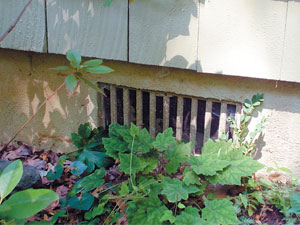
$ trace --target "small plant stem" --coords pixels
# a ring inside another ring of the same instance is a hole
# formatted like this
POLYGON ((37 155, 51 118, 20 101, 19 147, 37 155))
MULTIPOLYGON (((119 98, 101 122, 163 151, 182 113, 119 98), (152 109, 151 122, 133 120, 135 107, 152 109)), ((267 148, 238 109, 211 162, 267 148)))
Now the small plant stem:
POLYGON ((37 109, 35 113, 33 113, 31 117, 22 125, 14 136, 10 140, 5 146, 4 149, 16 138, 19 134, 31 121, 37 114, 48 101, 63 87, 65 86, 65 83, 62 83, 52 94, 47 97, 44 101, 37 109))
POLYGON ((178 195, 177 193, 176 200, 175 211, 174 215, 176 218, 178 204, 178 195))
POLYGON ((29 0, 22 10, 19 14, 18 16, 14 22, 0 37, 0 42, 2 42, 10 32, 14 29, 16 25, 19 21, 30 4, 31 4, 32 0, 29 0))
POLYGON ((132 174, 132 163, 133 153, 133 149, 135 137, 135 136, 134 134, 131 148, 130 163, 130 169, 129 167, 130 171, 130 179, 132 187, 135 185, 133 185, 132 174))

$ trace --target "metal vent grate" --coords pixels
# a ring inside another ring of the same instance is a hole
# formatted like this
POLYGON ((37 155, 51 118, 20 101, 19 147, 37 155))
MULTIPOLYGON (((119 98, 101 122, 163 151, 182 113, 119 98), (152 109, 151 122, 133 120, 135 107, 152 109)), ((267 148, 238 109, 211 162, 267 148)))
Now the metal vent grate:
POLYGON ((160 92, 146 90, 142 90, 102 83, 98 85, 103 88, 107 97, 99 96, 99 120, 101 126, 107 127, 112 123, 118 123, 124 125, 128 125, 132 122, 139 126, 147 129, 153 137, 158 133, 170 127, 172 128, 177 139, 195 142, 195 154, 200 154, 204 142, 211 138, 215 140, 219 137, 224 129, 232 137, 232 132, 226 119, 230 115, 234 118, 238 119, 240 114, 241 108, 240 104, 225 102, 221 102, 209 99, 202 99, 191 96, 183 96, 160 92))

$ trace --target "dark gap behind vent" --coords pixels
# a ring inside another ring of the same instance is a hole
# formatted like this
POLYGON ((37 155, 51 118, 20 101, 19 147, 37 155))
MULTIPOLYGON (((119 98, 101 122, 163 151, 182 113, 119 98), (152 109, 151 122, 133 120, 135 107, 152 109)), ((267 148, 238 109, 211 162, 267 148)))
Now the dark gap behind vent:
POLYGON ((188 142, 190 139, 190 131, 191 113, 191 105, 192 99, 190 98, 183 98, 183 120, 182 135, 182 139, 186 142, 188 142))
POLYGON ((226 134, 228 131, 229 135, 229 138, 232 138, 233 134, 233 130, 234 129, 230 128, 230 124, 227 120, 227 119, 230 115, 233 119, 235 119, 236 105, 228 104, 227 105, 226 120, 226 134))
POLYGON ((201 148, 203 147, 204 134, 205 124, 205 117, 206 105, 206 101, 200 100, 198 100, 197 118, 197 123, 196 140, 195 153, 198 154, 202 153, 201 152, 201 148))
POLYGON ((155 128, 156 132, 156 136, 159 132, 163 132, 163 97, 159 96, 156 96, 156 124, 155 128))
POLYGON ((212 116, 211 127, 210 138, 214 140, 216 140, 218 137, 219 124, 220 116, 221 103, 215 102, 213 102, 212 105, 212 116))
POLYGON ((110 92, 109 88, 106 87, 103 89, 106 96, 105 98, 104 96, 104 104, 105 120, 105 127, 109 127, 109 126, 111 123, 111 116, 110 99, 110 92))
POLYGON ((170 126, 173 130, 173 135, 176 136, 176 126, 177 110, 177 97, 175 96, 171 97, 170 96, 170 101, 169 105, 170 103, 169 116, 169 128, 170 126))
POLYGON ((124 110, 123 107, 124 103, 123 105, 123 89, 121 88, 116 88, 116 92, 117 108, 117 123, 122 125, 124 124, 123 111, 124 110))
POLYGON ((150 93, 148 92, 144 92, 143 90, 142 94, 143 114, 143 127, 147 129, 149 132, 149 125, 150 109, 150 93))
POLYGON ((130 106, 129 113, 129 121, 134 123, 135 125, 136 123, 136 90, 129 90, 129 108, 130 106))

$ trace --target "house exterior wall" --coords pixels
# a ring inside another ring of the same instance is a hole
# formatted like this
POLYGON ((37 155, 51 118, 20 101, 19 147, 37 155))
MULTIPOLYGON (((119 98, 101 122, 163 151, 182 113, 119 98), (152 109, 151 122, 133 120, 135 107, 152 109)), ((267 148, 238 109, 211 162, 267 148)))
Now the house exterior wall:
MULTIPOLYGON (((262 138, 258 141, 258 151, 256 158, 269 166, 274 166, 274 162, 291 169, 299 175, 300 169, 300 141, 299 137, 300 129, 299 123, 300 119, 300 84, 296 83, 249 78, 199 73, 187 70, 154 66, 148 66, 116 61, 105 61, 104 63, 115 70, 113 74, 89 75, 92 82, 105 82, 125 86, 192 96, 237 102, 243 102, 245 98, 249 98, 255 93, 265 93, 265 103, 252 122, 252 127, 264 114, 268 119, 267 127, 262 138)), ((64 77, 49 69, 67 63, 64 56, 51 54, 43 54, 0 49, 0 142, 5 143, 15 134, 17 130, 32 114, 46 97, 63 82, 64 77)), ((70 137, 70 132, 76 132, 80 123, 91 122, 96 126, 98 122, 98 109, 96 92, 84 85, 80 85, 73 94, 62 90, 39 112, 37 116, 21 133, 16 140, 24 141, 43 148, 63 152, 69 151, 73 149, 70 137)))
MULTIPOLYGON (((104 8, 104 0, 36 0, 31 4, 20 21, 4 42, 0 43, 0 47, 4 48, 61 54, 72 48, 78 50, 82 56, 126 61, 135 63, 187 69, 204 73, 210 73, 296 82, 300 82, 300 64, 298 60, 300 52, 300 2, 293 0, 208 0, 138 0, 130 4, 123 0, 114 0, 109 8, 104 8)), ((0 0, 0 33, 3 33, 14 20, 27 1, 23 0, 0 0)))

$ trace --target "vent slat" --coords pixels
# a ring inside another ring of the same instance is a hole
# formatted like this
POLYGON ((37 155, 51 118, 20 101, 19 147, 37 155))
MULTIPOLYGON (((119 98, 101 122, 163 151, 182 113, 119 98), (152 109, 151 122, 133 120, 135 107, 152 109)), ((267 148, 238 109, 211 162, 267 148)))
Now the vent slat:
POLYGON ((143 118, 142 113, 143 109, 142 106, 143 108, 142 101, 142 92, 141 90, 137 90, 136 93, 136 125, 140 127, 142 127, 143 123, 143 118))
POLYGON ((204 144, 210 137, 211 126, 212 110, 212 102, 211 100, 207 100, 206 103, 205 117, 205 121, 204 138, 204 144))
POLYGON ((130 108, 129 99, 129 89, 125 88, 123 88, 123 109, 124 125, 130 126, 128 125, 130 124, 129 117, 130 108))
POLYGON ((240 125, 240 119, 242 112, 242 106, 239 104, 237 104, 236 107, 236 112, 234 120, 235 119, 238 125, 239 123, 240 125))
POLYGON ((178 97, 177 100, 177 110, 176 127, 176 138, 179 140, 183 139, 182 138, 182 134, 183 118, 183 97, 178 97))
MULTIPOLYGON (((190 132, 190 141, 195 143, 196 141, 197 122, 197 114, 198 104, 198 100, 193 98, 192 97, 191 110, 191 115, 190 132)), ((195 150, 195 146, 193 152, 194 154, 195 152, 194 153, 195 150)))
POLYGON ((111 123, 117 123, 117 106, 116 101, 117 103, 116 98, 116 87, 114 85, 110 85, 110 99, 111 115, 111 123))
POLYGON ((104 108, 105 110, 104 103, 104 96, 102 94, 98 94, 99 98, 98 96, 98 120, 99 126, 105 127, 105 112, 104 108))
POLYGON ((149 131, 151 136, 154 137, 155 135, 156 119, 156 97, 154 92, 150 92, 150 110, 149 115, 150 113, 149 127, 149 131))
POLYGON ((222 134, 222 132, 225 132, 226 126, 226 120, 227 104, 223 102, 221 104, 220 116, 219 127, 218 132, 218 136, 219 138, 222 134))
POLYGON ((169 113, 170 105, 170 101, 169 97, 165 96, 163 98, 163 130, 167 129, 168 127, 169 129, 169 113))

